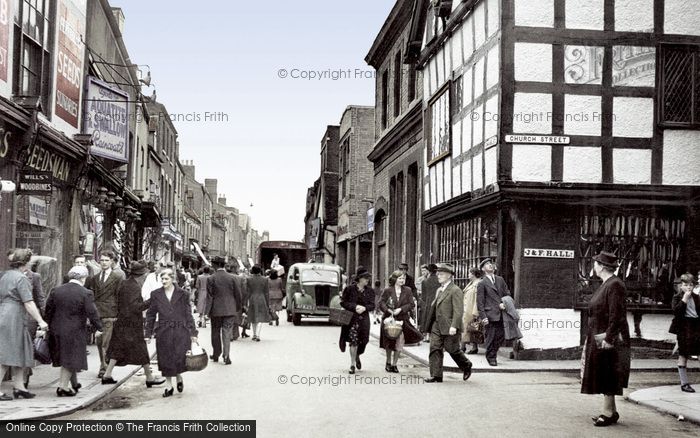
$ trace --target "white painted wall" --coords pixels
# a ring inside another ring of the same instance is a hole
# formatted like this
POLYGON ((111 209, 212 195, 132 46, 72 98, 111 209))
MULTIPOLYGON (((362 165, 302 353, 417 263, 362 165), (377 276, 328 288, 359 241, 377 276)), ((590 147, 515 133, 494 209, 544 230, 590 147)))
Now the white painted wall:
POLYGON ((463 193, 472 191, 472 179, 471 160, 463 162, 461 172, 462 170, 462 191, 463 193))
POLYGON ((473 109, 473 114, 474 121, 472 127, 472 146, 476 146, 480 143, 484 141, 483 132, 483 115, 484 117, 483 105, 479 105, 473 109))
POLYGON ((484 165, 485 177, 485 185, 487 186, 493 184, 497 182, 497 166, 498 150, 496 147, 492 147, 486 150, 484 155, 485 161, 484 165))
POLYGON ((519 326, 523 336, 521 340, 523 347, 527 349, 568 348, 580 346, 581 315, 579 311, 567 309, 550 309, 544 308, 538 309, 526 308, 518 309, 520 316, 519 326))
POLYGON ((654 28, 654 23, 653 8, 654 0, 615 0, 615 30, 623 32, 653 32, 654 28))
POLYGON ((551 146, 547 145, 514 144, 512 148, 512 177, 513 181, 546 182, 551 180, 551 146))
POLYGON ((578 29, 603 30, 604 26, 604 0, 566 0, 565 17, 566 27, 570 29, 578 29))
POLYGON ((484 2, 483 1, 478 3, 473 13, 475 36, 475 47, 481 47, 484 43, 486 39, 486 18, 484 2))
POLYGON ((2 49, 7 49, 6 57, 7 81, 0 80, 0 95, 9 99, 12 94, 13 60, 12 54, 14 45, 14 0, 0 0, 0 26, 7 27, 8 37, 7 47, 2 49))
POLYGON ((618 137, 643 138, 651 138, 653 135, 654 123, 654 98, 621 97, 613 97, 613 136, 618 137))
POLYGON ((487 5, 487 17, 488 33, 488 37, 490 37, 496 33, 500 28, 500 0, 488 0, 487 5))
POLYGON ((663 184, 674 185, 700 185, 700 145, 700 131, 688 130, 665 130, 663 134, 663 184))
POLYGON ((597 136, 601 136, 602 116, 602 96, 580 95, 571 95, 567 94, 565 97, 565 110, 564 131, 566 135, 576 135, 597 136))
POLYGON ((664 25, 664 32, 667 34, 676 34, 700 36, 700 10, 697 0, 665 0, 664 25))
POLYGON ((484 187, 483 178, 483 154, 480 153, 475 155, 472 161, 472 174, 473 185, 472 189, 476 190, 480 189, 484 187))
POLYGON ((613 151, 613 182, 619 184, 651 184, 651 150, 625 149, 614 148, 613 151))
POLYGON ((492 137, 497 135, 498 131, 498 115, 499 107, 498 109, 499 96, 495 95, 486 101, 485 108, 483 115, 485 123, 483 139, 485 141, 492 137))
POLYGON ((554 0, 515 0, 515 26, 542 27, 553 27, 554 23, 554 0))
POLYGON ((500 68, 499 70, 500 62, 500 49, 499 45, 496 45, 490 49, 487 54, 486 83, 487 90, 493 87, 499 83, 500 75, 500 68))
POLYGON ((567 182, 588 183, 602 183, 602 151, 600 147, 583 147, 565 146, 563 153, 563 181, 567 182))
POLYGON ((548 134, 552 133, 552 126, 551 119, 546 115, 552 111, 552 97, 550 94, 532 93, 515 93, 514 98, 514 104, 513 127, 514 133, 523 134, 533 133, 548 134))
POLYGON ((462 194, 463 193, 461 189, 461 165, 456 165, 452 170, 453 178, 452 182, 453 184, 452 188, 453 194, 453 196, 458 196, 462 194))
POLYGON ((528 43, 515 43, 514 52, 515 63, 514 68, 516 81, 552 82, 552 45, 548 44, 528 43))

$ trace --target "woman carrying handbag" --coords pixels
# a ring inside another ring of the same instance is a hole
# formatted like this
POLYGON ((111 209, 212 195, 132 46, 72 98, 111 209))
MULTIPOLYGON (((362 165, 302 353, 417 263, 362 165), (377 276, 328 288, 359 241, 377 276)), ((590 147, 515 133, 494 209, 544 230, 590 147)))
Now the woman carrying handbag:
POLYGON ((483 326, 480 320, 477 303, 477 288, 480 282, 482 273, 480 269, 474 268, 470 268, 469 273, 469 283, 464 290, 464 302, 463 323, 464 331, 461 338, 462 346, 462 350, 469 354, 478 354, 478 344, 485 342, 484 341, 483 326), (473 347, 467 352, 466 347, 469 343, 473 347))
POLYGON ((360 357, 364 352, 369 339, 370 325, 370 313, 375 309, 374 298, 374 291, 368 285, 372 277, 367 270, 359 267, 355 277, 356 282, 346 287, 343 291, 341 297, 341 307, 353 313, 350 323, 342 326, 339 342, 340 351, 345 352, 346 344, 350 345, 349 349, 350 353, 351 365, 349 370, 349 374, 355 374, 356 370, 362 368, 360 357))
POLYGON ((405 286, 406 276, 403 271, 398 270, 393 272, 389 279, 389 287, 384 290, 379 301, 379 308, 383 314, 380 335, 380 348, 386 349, 386 362, 385 371, 391 373, 398 373, 397 362, 405 344, 416 344, 421 342, 422 338, 421 333, 410 323, 410 311, 416 308, 411 289, 405 286), (393 339, 387 334, 388 323, 399 323, 403 326, 401 332, 397 338, 393 339))

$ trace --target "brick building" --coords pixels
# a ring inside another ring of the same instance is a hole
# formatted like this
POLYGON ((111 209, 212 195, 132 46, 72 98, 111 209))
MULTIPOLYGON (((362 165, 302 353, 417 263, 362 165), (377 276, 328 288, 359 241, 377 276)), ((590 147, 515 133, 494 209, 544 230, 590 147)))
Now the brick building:
POLYGON ((456 281, 463 286, 469 269, 486 255, 496 259, 499 270, 511 287, 525 323, 518 357, 577 355, 585 330, 587 301, 601 282, 591 274, 592 256, 602 250, 614 251, 622 261, 617 273, 628 286, 628 317, 635 347, 672 348, 674 336, 667 333, 671 318, 670 302, 676 277, 687 270, 697 271, 700 234, 698 211, 700 175, 695 169, 700 160, 697 102, 688 90, 697 89, 700 33, 696 25, 700 12, 687 1, 619 1, 527 0, 437 1, 418 0, 409 42, 409 56, 423 71, 426 151, 424 220, 428 223, 432 261, 449 261, 457 267, 456 281))
POLYGON ((371 270, 372 237, 371 227, 368 227, 367 214, 373 202, 373 166, 367 157, 373 146, 375 134, 375 107, 348 106, 341 117, 339 133, 338 216, 336 258, 336 263, 345 269, 347 273, 354 273, 359 265, 371 270))
POLYGON ((365 59, 368 64, 376 69, 375 126, 375 143, 368 157, 373 163, 374 181, 374 200, 373 216, 374 228, 372 272, 376 273, 375 278, 386 284, 389 274, 405 261, 409 266, 409 271, 418 276, 417 267, 422 259, 421 231, 423 156, 422 74, 413 65, 404 63, 414 1, 398 0, 390 13, 365 59))

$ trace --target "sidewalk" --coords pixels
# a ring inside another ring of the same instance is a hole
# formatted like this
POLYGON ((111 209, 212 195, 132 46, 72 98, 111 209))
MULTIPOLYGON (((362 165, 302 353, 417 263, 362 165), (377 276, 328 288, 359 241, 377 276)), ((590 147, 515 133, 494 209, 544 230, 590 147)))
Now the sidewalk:
MULTIPOLYGON (((95 345, 88 345, 87 350, 91 353, 87 356, 88 364, 88 370, 78 374, 78 381, 83 385, 76 397, 57 397, 56 393, 60 370, 49 365, 42 365, 36 366, 30 379, 28 390, 37 396, 31 400, 19 399, 9 401, 0 401, 0 421, 19 420, 35 420, 67 415, 76 411, 87 407, 104 398, 140 370, 141 366, 114 367, 113 377, 118 383, 114 385, 102 385, 97 376, 100 364, 98 352, 95 345)), ((12 395, 12 382, 2 382, 0 391, 6 394, 12 395)), ((151 358, 155 351, 155 342, 151 342, 148 346, 151 358)))
POLYGON ((633 392, 626 397, 630 401, 650 407, 663 413, 669 414, 677 418, 681 416, 687 421, 700 424, 700 383, 694 386, 699 392, 695 393, 685 393, 680 390, 680 385, 666 386, 647 388, 633 392))

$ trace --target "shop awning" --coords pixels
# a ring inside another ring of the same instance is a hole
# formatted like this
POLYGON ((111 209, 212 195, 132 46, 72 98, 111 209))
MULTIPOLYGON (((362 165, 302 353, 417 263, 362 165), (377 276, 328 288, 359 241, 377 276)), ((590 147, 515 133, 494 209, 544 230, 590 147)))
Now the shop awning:
POLYGON ((207 259, 203 253, 198 243, 193 241, 194 242, 191 242, 195 249, 195 250, 197 253, 202 259, 207 266, 211 266, 211 264, 207 259))

